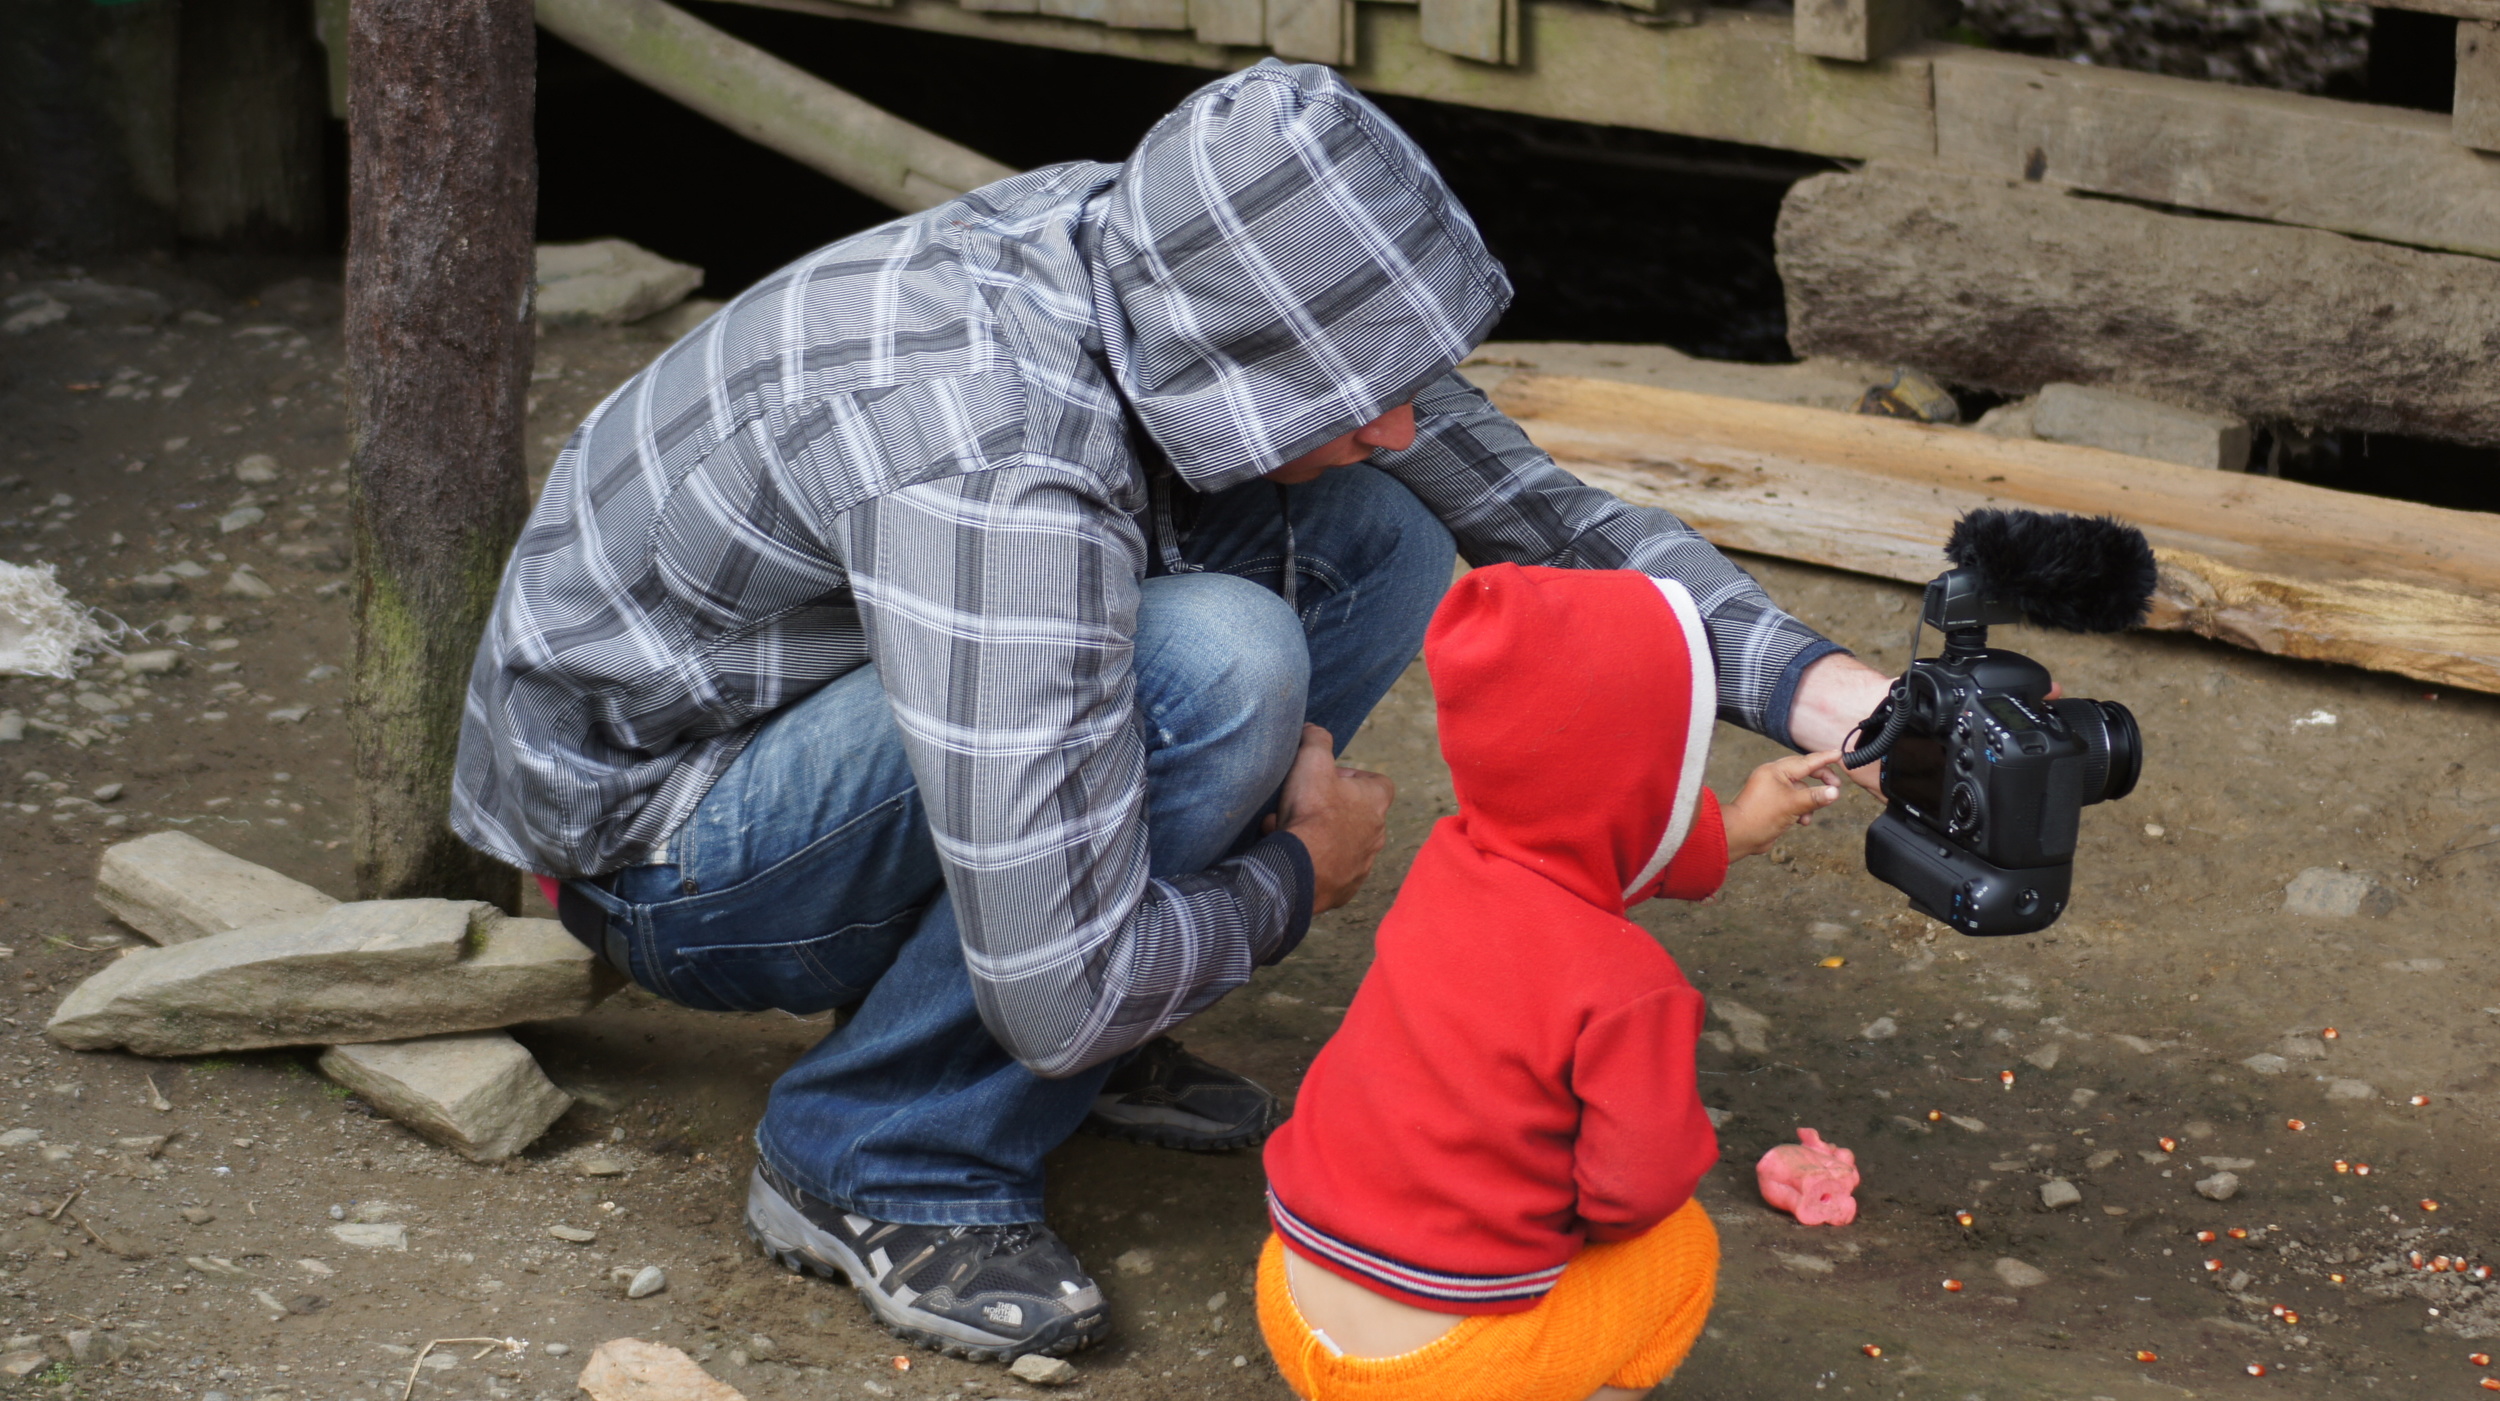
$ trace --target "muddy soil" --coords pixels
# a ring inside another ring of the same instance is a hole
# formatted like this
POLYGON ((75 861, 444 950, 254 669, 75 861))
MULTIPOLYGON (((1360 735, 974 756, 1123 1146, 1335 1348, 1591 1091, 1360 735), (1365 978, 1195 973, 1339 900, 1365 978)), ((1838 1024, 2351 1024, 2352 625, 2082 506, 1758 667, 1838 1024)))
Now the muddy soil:
MULTIPOLYGON (((2412 1269, 2407 1252, 2495 1263, 2491 1135, 2500 1100, 2500 994, 2484 969, 2500 855, 2495 701, 2163 635, 2081 640, 2007 630, 2076 693, 2124 700, 2143 717, 2149 757, 2136 795, 2086 813, 2074 912, 2041 936, 1973 941, 1914 916, 1862 871, 1863 797, 1736 873, 1717 902, 1639 912, 1719 1009, 1700 1057, 1726 1160, 1704 1189, 1727 1246, 1718 1308, 1704 1341, 1662 1397, 1971 1397, 2479 1395, 2471 1354, 2500 1332, 2500 1295, 2463 1272, 2412 1269), (1856 1150, 1866 1178, 1855 1225, 1803 1229, 1754 1200, 1749 1164, 1801 1124, 1856 1150), (2337 921, 2286 917, 2284 884, 2314 865, 2373 872, 2396 894, 2392 912, 2337 921), (2223 1203, 2192 1186, 2226 1169, 2243 1185, 2223 1203), (2081 1202, 2051 1210, 2039 1189, 2071 1182, 2081 1202), (2006 1259, 2047 1277, 2017 1287, 2006 1259)), ((0 557, 56 563, 71 590, 184 653, 172 676, 0 681, 0 706, 46 722, 0 756, 0 1130, 0 1263, 0 1352, 48 1354, 16 1391, 74 1397, 385 1398, 460 1400, 567 1397, 585 1351, 619 1334, 679 1344, 752 1398, 1039 1396, 1001 1371, 906 1349, 874 1331, 846 1292, 780 1273, 748 1250, 737 1223, 751 1127, 771 1080, 828 1022, 690 1014, 629 992, 579 1020, 518 1030, 580 1104, 522 1159, 474 1166, 373 1115, 289 1053, 172 1062, 58 1051, 38 1030, 62 993, 134 941, 91 902, 94 860, 106 843, 172 827, 345 896, 343 666, 347 660, 337 329, 323 302, 146 264, 97 271, 168 298, 130 326, 81 312, 0 345, 0 557), (364 1251, 331 1234, 341 1218, 405 1223, 406 1251, 364 1251), (414 1365, 433 1338, 527 1339, 519 1353, 463 1345, 446 1368, 414 1365), (666 1291, 630 1302, 610 1271, 662 1265, 666 1291), (186 561, 202 569, 168 599, 127 582, 186 561), (232 470, 249 453, 277 459, 277 481, 245 485, 232 470), (223 593, 241 565, 272 587, 267 599, 223 593), (264 520, 220 530, 247 492, 264 520), (116 1140, 176 1133, 156 1157, 116 1140), (587 1245, 551 1238, 551 1224, 595 1230, 587 1245)), ((1249 1314, 1249 1265, 1263 1230, 1256 1155, 1193 1157, 1080 1139, 1055 1159, 1052 1218, 1107 1283, 1119 1327, 1068 1395, 1283 1398, 1249 1314)), ((1409 673, 1351 752, 1400 784, 1390 856, 1374 889, 1185 1033, 1195 1049, 1289 1091, 1349 1001, 1399 871, 1449 800, 1421 669, 1409 673)), ((1848 575, 1749 559, 1776 597, 1883 666, 1903 661, 1912 591, 1848 575)), ((547 336, 529 445, 540 471, 577 417, 660 344, 634 328, 547 336)), ((1711 768, 1723 792, 1772 746, 1722 727, 1711 768)), ((60 267, 0 263, 0 300, 60 267)))

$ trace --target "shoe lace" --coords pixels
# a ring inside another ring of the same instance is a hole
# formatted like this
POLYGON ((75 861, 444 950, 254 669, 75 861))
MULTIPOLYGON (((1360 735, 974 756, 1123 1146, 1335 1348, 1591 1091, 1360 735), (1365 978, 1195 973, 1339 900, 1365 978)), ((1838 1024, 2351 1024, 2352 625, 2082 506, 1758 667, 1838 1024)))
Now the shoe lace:
POLYGON ((1040 1240, 1045 1229, 1034 1223, 1017 1223, 1005 1225, 966 1227, 964 1235, 978 1238, 988 1246, 987 1254, 992 1257, 1015 1254, 1040 1240))

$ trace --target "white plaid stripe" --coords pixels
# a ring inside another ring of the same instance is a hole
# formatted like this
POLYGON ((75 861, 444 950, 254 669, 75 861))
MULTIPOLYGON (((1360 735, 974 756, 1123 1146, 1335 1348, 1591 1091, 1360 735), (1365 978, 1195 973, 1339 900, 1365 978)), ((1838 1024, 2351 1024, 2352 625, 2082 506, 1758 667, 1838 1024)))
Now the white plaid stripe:
POLYGON ((1045 1073, 1066 1073, 1129 1048, 1213 1002, 1287 941, 1307 892, 1281 842, 1177 880, 1150 879, 1131 648, 1148 546, 1138 519, 1148 491, 1125 407, 1191 486, 1207 491, 1247 479, 1412 396, 1420 419, 1415 448, 1377 459, 1450 524, 1470 560, 1639 568, 1684 582, 1710 624, 1724 714, 1763 729, 1780 682, 1821 643, 1697 536, 1661 511, 1634 509, 1570 479, 1449 368, 1490 330, 1508 283, 1426 161, 1386 119, 1326 69, 1269 66, 1219 79, 1156 127, 1126 166, 1071 164, 1031 172, 828 246, 747 291, 596 408, 566 444, 514 555, 472 677, 451 817, 465 839, 515 866, 565 877, 651 860, 767 715, 871 659, 878 661, 931 822, 986 1021, 1015 1054, 1045 1073))

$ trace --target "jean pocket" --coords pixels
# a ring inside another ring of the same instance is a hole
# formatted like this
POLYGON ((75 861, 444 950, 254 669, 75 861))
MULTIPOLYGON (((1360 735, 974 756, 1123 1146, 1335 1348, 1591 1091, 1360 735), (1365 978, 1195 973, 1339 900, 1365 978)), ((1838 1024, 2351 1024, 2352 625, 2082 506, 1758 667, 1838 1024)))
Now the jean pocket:
POLYGON ((683 993, 690 982, 710 996, 714 1010, 743 1011, 779 1010, 799 1015, 811 1015, 855 1003, 884 974, 915 929, 921 912, 914 908, 880 923, 851 925, 826 934, 789 942, 708 945, 680 950, 670 981, 683 993))

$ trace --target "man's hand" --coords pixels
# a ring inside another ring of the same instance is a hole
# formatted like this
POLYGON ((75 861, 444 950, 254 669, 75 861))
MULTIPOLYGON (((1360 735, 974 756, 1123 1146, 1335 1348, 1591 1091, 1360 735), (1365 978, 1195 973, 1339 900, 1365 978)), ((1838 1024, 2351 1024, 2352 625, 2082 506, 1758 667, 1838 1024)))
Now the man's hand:
MULTIPOLYGON (((1836 654, 1815 661, 1800 678, 1790 715, 1789 728, 1793 741, 1811 752, 1842 749, 1844 740, 1888 694, 1893 680, 1853 657, 1836 654)), ((1871 763, 1847 772, 1847 777, 1880 799, 1880 764, 1871 763)), ((1840 777, 1836 766, 1825 775, 1827 781, 1837 783, 1840 777)), ((1857 736, 1861 745, 1870 736, 1857 736)))
POLYGON ((1279 811, 1270 824, 1296 836, 1308 850, 1315 876, 1314 915, 1347 904, 1363 886, 1385 844, 1385 816, 1394 796, 1394 784, 1387 776, 1337 764, 1331 736, 1325 728, 1306 724, 1297 756, 1284 784, 1279 811))

